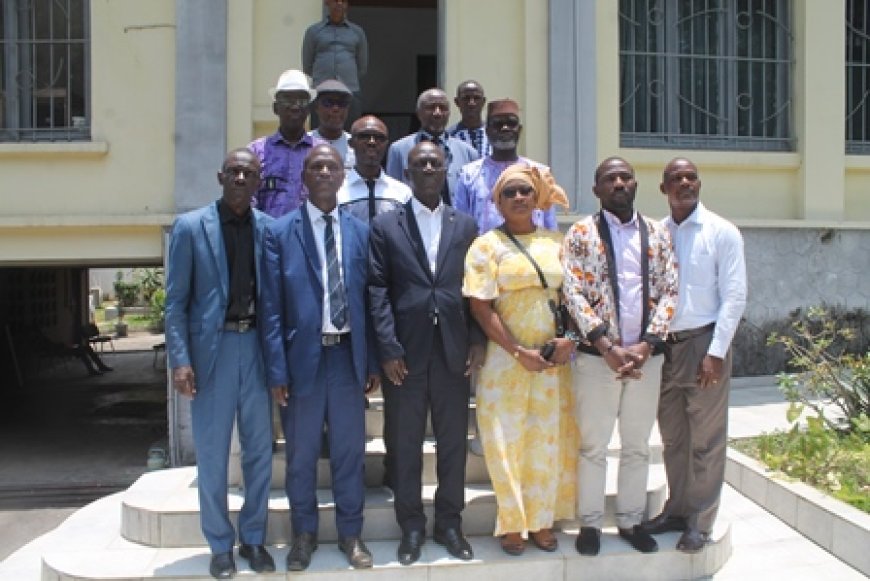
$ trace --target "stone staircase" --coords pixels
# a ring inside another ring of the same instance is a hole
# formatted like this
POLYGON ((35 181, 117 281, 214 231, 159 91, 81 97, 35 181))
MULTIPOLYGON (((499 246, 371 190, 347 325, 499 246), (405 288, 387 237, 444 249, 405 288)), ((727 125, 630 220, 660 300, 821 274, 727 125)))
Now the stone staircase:
MULTIPOLYGON (((686 555, 674 550, 678 534, 659 535, 660 552, 644 556, 616 536, 613 518, 617 467, 618 439, 615 433, 608 460, 607 514, 601 554, 593 558, 579 556, 574 548, 578 522, 558 522, 560 547, 555 553, 544 553, 530 545, 522 557, 504 555, 492 534, 496 513, 496 503, 483 458, 469 454, 467 459, 466 508, 463 514, 463 528, 474 548, 475 559, 467 563, 451 558, 443 548, 430 541, 425 545, 420 561, 407 568, 397 564, 396 552, 400 531, 395 521, 391 491, 380 486, 383 474, 382 401, 374 399, 366 413, 366 504, 363 537, 374 556, 374 569, 354 572, 337 548, 328 460, 321 460, 318 469, 318 498, 320 514, 319 548, 304 575, 319 579, 351 579, 360 574, 372 579, 464 579, 472 576, 486 578, 534 576, 539 579, 689 579, 709 576, 723 566, 731 552, 730 527, 726 521, 717 525, 711 544, 697 555, 686 555)), ((42 579, 46 581, 170 579, 208 579, 209 554, 200 530, 194 466, 147 473, 120 496, 119 510, 98 517, 86 507, 67 521, 72 530, 87 531, 43 555, 42 579)), ((284 492, 284 455, 281 442, 274 456, 267 540, 279 571, 259 576, 248 569, 245 559, 236 558, 240 579, 289 579, 284 563, 290 538, 289 507, 284 492)), ((647 496, 649 513, 657 514, 665 501, 666 486, 657 427, 651 439, 652 461, 647 496)), ((424 502, 431 524, 431 504, 435 489, 435 445, 430 430, 423 451, 424 502)), ((229 506, 235 520, 242 503, 238 462, 232 462, 229 506)), ((474 407, 472 403, 469 435, 473 424, 474 407)))

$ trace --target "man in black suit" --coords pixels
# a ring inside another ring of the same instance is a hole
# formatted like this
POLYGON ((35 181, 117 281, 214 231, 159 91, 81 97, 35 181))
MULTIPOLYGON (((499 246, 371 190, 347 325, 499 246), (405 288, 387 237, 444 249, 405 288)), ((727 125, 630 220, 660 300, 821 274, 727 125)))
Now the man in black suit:
POLYGON ((429 408, 436 437, 438 486, 434 501, 434 540, 459 559, 470 560, 473 550, 461 532, 461 512, 464 507, 464 495, 470 371, 483 360, 483 336, 478 330, 471 339, 472 320, 461 290, 466 252, 478 232, 474 219, 442 203, 441 192, 447 172, 443 150, 429 142, 420 142, 409 152, 407 173, 415 197, 396 210, 375 217, 371 224, 369 288, 370 304, 384 376, 385 417, 392 439, 393 462, 389 468, 394 489, 396 518, 402 530, 402 540, 398 548, 398 560, 405 566, 419 559, 426 523, 421 496, 422 448, 429 408))

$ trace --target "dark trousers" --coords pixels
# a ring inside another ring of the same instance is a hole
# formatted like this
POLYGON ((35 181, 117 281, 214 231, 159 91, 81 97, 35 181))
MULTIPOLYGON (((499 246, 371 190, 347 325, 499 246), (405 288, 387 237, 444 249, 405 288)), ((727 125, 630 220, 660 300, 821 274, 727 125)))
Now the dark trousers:
POLYGON ((408 376, 400 387, 385 380, 383 387, 386 411, 385 420, 390 425, 386 430, 390 437, 391 461, 389 467, 395 498, 396 520, 405 534, 411 531, 425 531, 426 522, 421 495, 422 481, 422 450, 428 415, 431 409, 432 422, 436 443, 438 484, 434 500, 434 525, 436 530, 461 527, 461 512, 464 507, 464 488, 467 441, 469 382, 467 377, 449 371, 439 336, 433 343, 433 349, 424 372, 408 376))
POLYGON ((291 509, 291 524, 294 535, 306 532, 317 535, 319 528, 317 494, 317 465, 320 455, 324 422, 327 426, 333 493, 336 511, 336 528, 341 539, 360 536, 363 522, 364 494, 365 413, 364 387, 355 379, 350 342, 345 341, 335 346, 323 347, 315 383, 312 390, 301 396, 291 385, 288 406, 281 409, 282 424, 286 440, 286 464, 285 487, 291 509))
POLYGON ((699 367, 707 351, 713 334, 711 330, 681 343, 667 345, 662 372, 662 383, 658 411, 658 418, 664 449, 663 454, 669 490, 669 497, 664 509, 669 515, 685 517, 689 526, 709 534, 715 521, 723 483, 726 457, 728 404, 732 363, 730 349, 723 363, 723 372, 718 384, 701 390, 696 379, 699 367))

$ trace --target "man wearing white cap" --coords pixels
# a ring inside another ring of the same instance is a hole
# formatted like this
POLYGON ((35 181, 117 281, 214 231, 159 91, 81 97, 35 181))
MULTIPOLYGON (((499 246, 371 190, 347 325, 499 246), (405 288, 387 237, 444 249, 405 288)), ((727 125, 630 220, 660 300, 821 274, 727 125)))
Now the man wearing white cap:
POLYGON ((302 179, 303 162, 308 153, 320 140, 306 133, 305 124, 308 117, 310 104, 317 94, 310 86, 305 74, 297 70, 286 70, 280 76, 275 86, 268 92, 273 101, 273 111, 280 121, 278 131, 271 135, 259 138, 250 143, 248 148, 257 155, 261 164, 261 185, 252 198, 253 207, 277 218, 301 206, 307 196, 302 179))

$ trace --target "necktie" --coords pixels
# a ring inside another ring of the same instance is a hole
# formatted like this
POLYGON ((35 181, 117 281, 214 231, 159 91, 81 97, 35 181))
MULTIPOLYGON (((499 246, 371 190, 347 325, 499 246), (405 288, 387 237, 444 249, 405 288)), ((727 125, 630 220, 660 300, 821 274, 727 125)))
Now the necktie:
POLYGON ((370 180, 365 180, 368 190, 369 194, 368 198, 369 218, 370 221, 376 214, 376 209, 375 188, 376 184, 375 180, 368 179, 370 180))
POLYGON ((347 311, 347 304, 343 285, 341 280, 336 248, 333 226, 333 216, 324 214, 323 218, 326 222, 324 238, 327 267, 327 281, 331 320, 336 329, 340 330, 345 326, 347 311))

